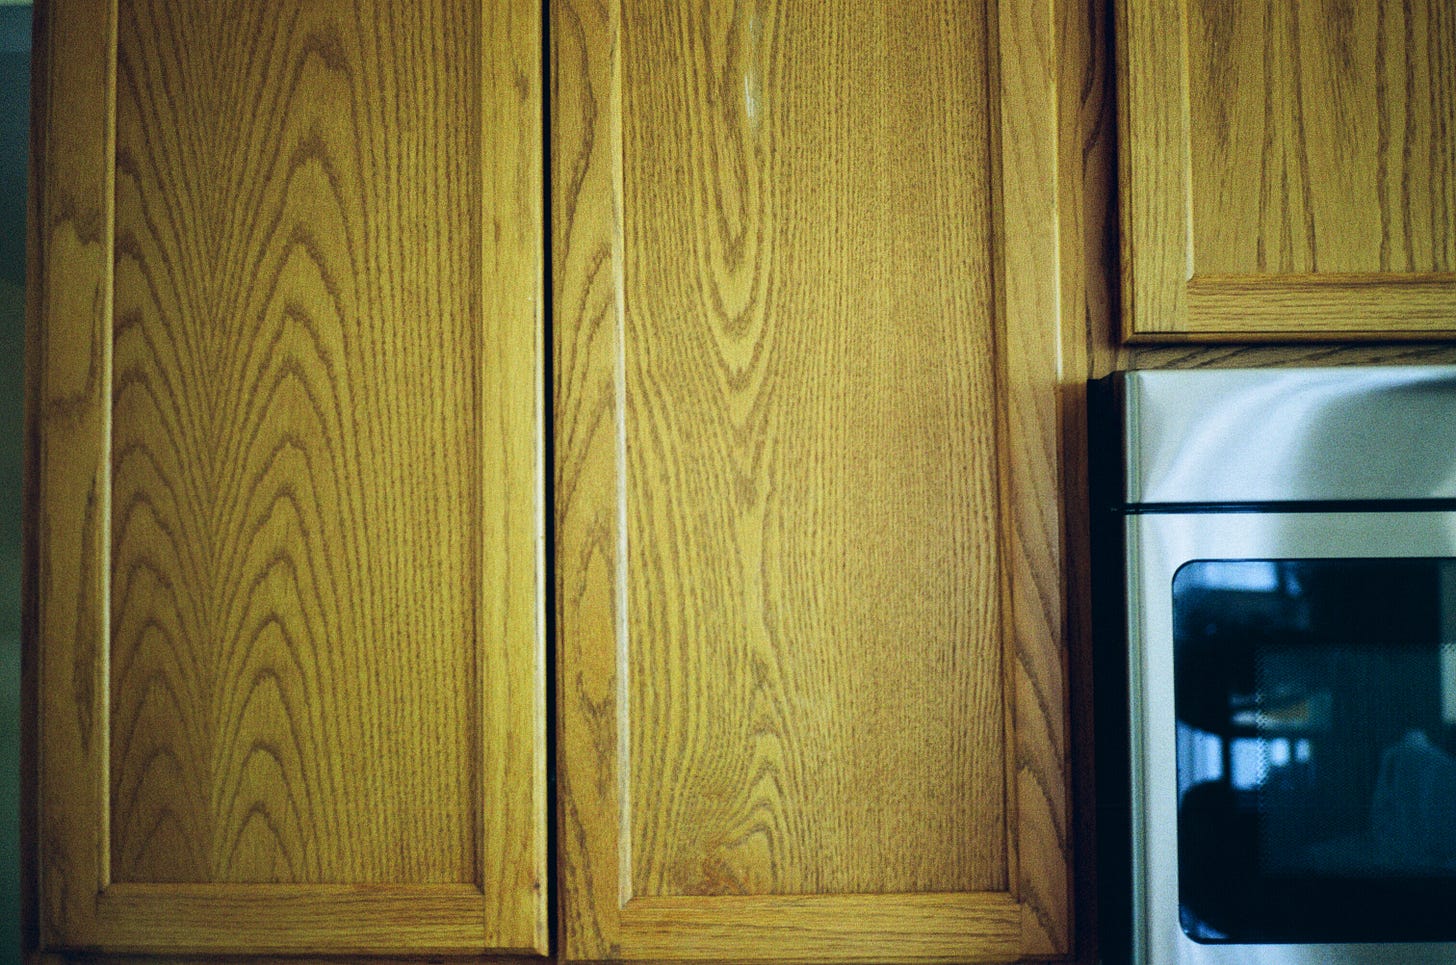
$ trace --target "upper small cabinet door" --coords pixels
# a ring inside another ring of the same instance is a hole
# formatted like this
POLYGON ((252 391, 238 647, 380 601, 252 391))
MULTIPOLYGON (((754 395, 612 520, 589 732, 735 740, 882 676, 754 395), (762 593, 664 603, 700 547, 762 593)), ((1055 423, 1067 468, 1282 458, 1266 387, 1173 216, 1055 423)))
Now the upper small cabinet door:
POLYGON ((1121 110, 1125 336, 1135 340, 1302 338, 1362 339, 1456 337, 1456 10, 1445 0, 1310 0, 1296 4, 1262 0, 1119 0, 1119 70, 1121 110))
POLYGON ((31 362, 30 631, 38 722, 39 919, 44 947, 147 953, 443 953, 546 950, 542 575, 540 7, 534 2, 439 0, 56 0, 38 6, 38 94, 31 362))
POLYGON ((1070 943, 1058 469, 1057 139, 1051 4, 1033 0, 555 0, 552 116, 560 849, 564 955, 571 959, 766 961, 1005 961, 1064 953, 1070 943))

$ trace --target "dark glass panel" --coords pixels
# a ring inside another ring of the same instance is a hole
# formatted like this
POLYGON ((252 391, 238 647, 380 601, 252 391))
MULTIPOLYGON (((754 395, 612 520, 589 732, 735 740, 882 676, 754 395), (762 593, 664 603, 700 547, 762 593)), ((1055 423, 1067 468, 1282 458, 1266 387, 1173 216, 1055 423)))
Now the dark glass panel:
POLYGON ((1180 916, 1184 930, 1198 942, 1456 941, 1456 680, 1456 560, 1445 559, 1196 561, 1181 567, 1173 582, 1179 833, 1180 916))

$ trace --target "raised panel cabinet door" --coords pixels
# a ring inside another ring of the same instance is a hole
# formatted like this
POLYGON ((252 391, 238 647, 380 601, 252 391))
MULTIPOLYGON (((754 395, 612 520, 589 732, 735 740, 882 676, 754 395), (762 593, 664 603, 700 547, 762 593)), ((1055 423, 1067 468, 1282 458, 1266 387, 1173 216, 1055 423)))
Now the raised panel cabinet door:
POLYGON ((41 947, 155 954, 273 953, 386 954, 547 951, 545 783, 541 14, 526 0, 53 0, 38 5, 30 395, 28 636, 33 707, 38 936, 41 947))
POLYGON ((562 951, 567 959, 874 962, 1000 960, 1057 956, 1069 950, 1067 788, 1058 479, 1056 117, 1050 2, 943 0, 556 0, 552 5, 552 162, 558 675, 558 813, 562 951))
POLYGON ((1295 4, 1255 0, 1117 0, 1118 20, 1125 337, 1134 340, 1372 339, 1456 337, 1456 10, 1447 0, 1312 0, 1295 4))

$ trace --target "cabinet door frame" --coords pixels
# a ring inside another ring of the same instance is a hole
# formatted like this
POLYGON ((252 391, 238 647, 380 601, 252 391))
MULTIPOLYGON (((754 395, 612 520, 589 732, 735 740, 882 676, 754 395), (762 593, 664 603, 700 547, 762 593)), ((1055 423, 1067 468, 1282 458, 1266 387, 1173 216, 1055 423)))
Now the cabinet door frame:
POLYGON ((482 508, 500 520, 502 544, 480 546, 482 581, 478 619, 479 783, 476 805, 479 881, 455 884, 181 884, 112 882, 110 869, 109 654, 111 374, 118 0, 37 0, 36 15, 30 231, 25 609, 26 797, 27 940, 32 950, 164 954, 390 954, 510 952, 537 956, 548 953, 545 696, 544 293, 540 5, 532 0, 482 0, 482 124, 495 134, 483 146, 481 328, 498 364, 480 378, 482 412, 500 413, 482 426, 483 472, 501 480, 498 493, 487 492, 482 508))
POLYGON ((552 0, 552 160, 557 592, 557 762, 561 954, 571 960, 999 961, 1066 955, 1071 947, 1066 677, 1060 445, 1061 318, 1058 185, 1057 5, 1051 0, 989 0, 988 69, 991 87, 997 372, 1003 666, 1005 694, 1006 828, 966 833, 1006 833, 1009 888, 996 892, 643 898, 633 895, 622 749, 628 726, 625 632, 625 505, 622 263, 621 72, 622 1, 552 0))
POLYGON ((1193 248, 1193 208, 1187 0, 1115 0, 1122 240, 1122 337, 1127 343, 1322 340, 1356 341, 1449 339, 1456 335, 1456 273, 1332 273, 1213 275, 1197 273, 1193 248))

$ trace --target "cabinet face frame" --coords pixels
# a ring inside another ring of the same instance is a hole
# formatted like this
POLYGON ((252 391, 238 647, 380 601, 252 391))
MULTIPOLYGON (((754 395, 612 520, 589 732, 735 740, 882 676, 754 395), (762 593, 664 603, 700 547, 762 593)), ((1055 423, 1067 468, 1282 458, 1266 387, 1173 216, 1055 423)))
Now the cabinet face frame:
POLYGON ((1188 0, 1115 0, 1122 247, 1122 338, 1128 343, 1323 340, 1357 341, 1450 339, 1456 336, 1456 273, 1369 272, 1277 274, 1201 274, 1197 270, 1193 239, 1193 163, 1191 145, 1188 0))
POLYGON ((25 671, 28 723, 26 752, 28 941, 38 949, 157 954, 390 954, 510 952, 543 956, 548 950, 546 850, 543 221, 540 6, 531 0, 487 0, 480 5, 482 157, 480 317, 474 319, 499 364, 479 379, 482 447, 490 461, 475 468, 503 482, 483 487, 482 506, 502 527, 501 545, 480 545, 479 619, 510 629, 493 637, 478 627, 460 628, 483 643, 475 659, 479 762, 474 816, 479 881, 454 884, 226 884, 112 883, 110 869, 109 573, 117 52, 118 0, 39 0, 36 13, 28 332, 25 671))
POLYGON ((1056 5, 1050 0, 991 0, 987 3, 990 88, 996 373, 1002 667, 1005 698, 1006 826, 966 829, 967 834, 1005 834, 1008 889, 994 892, 649 897, 633 895, 624 746, 629 733, 625 599, 626 535, 622 73, 623 1, 552 0, 552 166, 557 589, 557 763, 561 954, 571 960, 1002 961, 1067 954, 1071 944, 1062 521, 1059 408, 1061 396, 1056 5))

